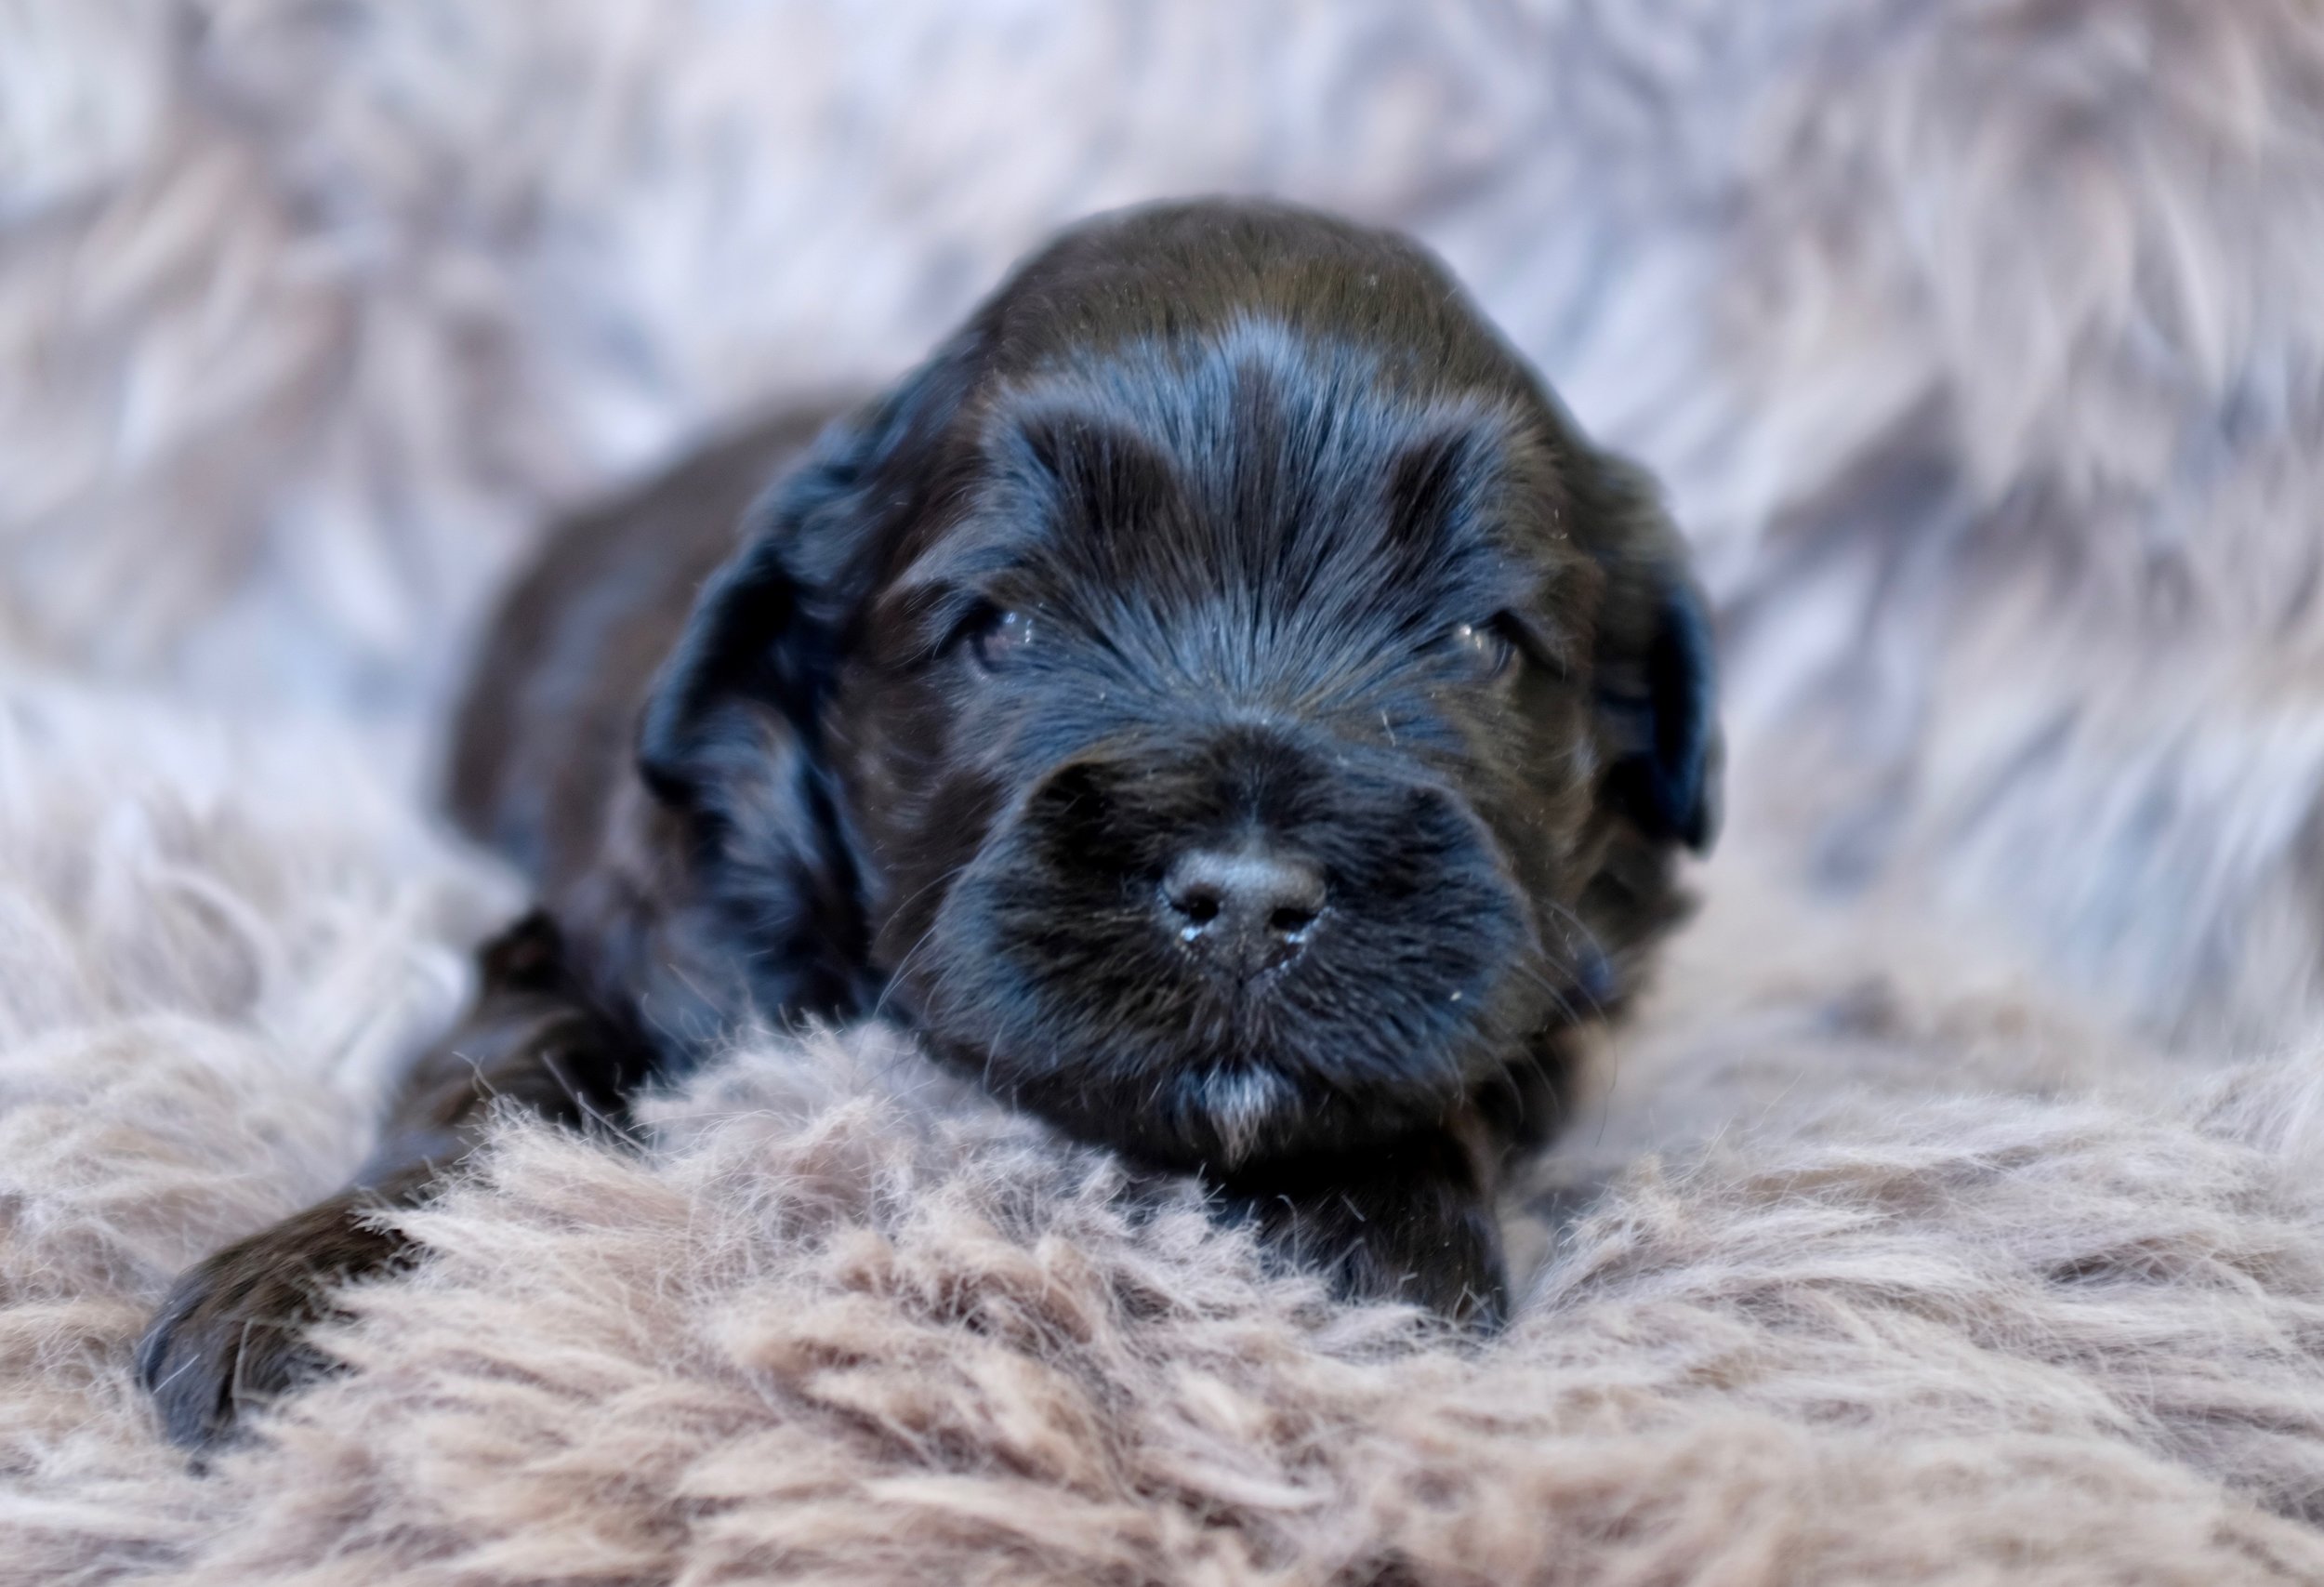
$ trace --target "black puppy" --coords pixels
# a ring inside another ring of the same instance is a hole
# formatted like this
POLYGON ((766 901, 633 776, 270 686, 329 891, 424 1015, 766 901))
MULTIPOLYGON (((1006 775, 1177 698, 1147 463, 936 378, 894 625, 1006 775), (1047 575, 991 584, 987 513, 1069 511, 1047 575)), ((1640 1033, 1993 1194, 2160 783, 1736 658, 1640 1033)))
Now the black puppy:
POLYGON ((1489 1320, 1505 1302, 1491 1199, 1505 1157, 1556 1126, 1572 1030, 1631 991, 1642 951, 1677 915, 1672 851, 1710 837, 1717 760, 1707 628, 1681 545, 1639 471, 1592 448, 1433 259, 1406 240, 1281 206, 1205 203, 1094 220, 1040 252, 900 388, 826 428, 784 420, 724 446, 557 536, 489 637, 455 747, 454 811, 535 877, 544 907, 489 950, 478 1010, 416 1066, 376 1154, 346 1194, 215 1257, 182 1278, 147 1336, 140 1365, 174 1438, 203 1442, 310 1366, 298 1337, 330 1283, 400 1261, 403 1244, 366 1217, 424 1197, 470 1144, 495 1095, 574 1123, 619 1117, 635 1087, 680 1072, 739 1018, 890 1012, 997 1095, 1153 1167, 1202 1174, 1220 1203, 1355 1294, 1399 1296, 1489 1320))

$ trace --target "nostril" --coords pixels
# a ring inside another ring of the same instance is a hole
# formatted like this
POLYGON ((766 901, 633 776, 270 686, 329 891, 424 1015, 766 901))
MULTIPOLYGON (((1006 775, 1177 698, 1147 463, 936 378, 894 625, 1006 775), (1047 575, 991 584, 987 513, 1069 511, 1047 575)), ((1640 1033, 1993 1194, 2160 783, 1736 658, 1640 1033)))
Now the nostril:
POLYGON ((1176 911, 1196 925, 1207 925, 1216 919, 1221 907, 1219 896, 1208 889, 1192 888, 1171 895, 1171 903, 1176 911))
POLYGON ((1318 917, 1319 911, 1301 903, 1283 905, 1274 909, 1268 920, 1270 930, 1280 936, 1294 937, 1313 925, 1318 917))

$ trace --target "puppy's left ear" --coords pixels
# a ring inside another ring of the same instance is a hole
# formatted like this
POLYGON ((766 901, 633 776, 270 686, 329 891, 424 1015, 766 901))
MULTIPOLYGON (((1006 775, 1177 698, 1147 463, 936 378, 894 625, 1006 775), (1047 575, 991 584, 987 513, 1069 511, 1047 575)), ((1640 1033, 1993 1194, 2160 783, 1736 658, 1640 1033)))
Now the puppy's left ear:
POLYGON ((1604 535, 1606 586, 1597 645, 1597 703, 1603 735, 1606 797, 1650 839, 1680 842, 1698 853, 1709 852, 1720 826, 1723 746, 1718 721, 1715 647, 1709 604, 1692 574, 1685 542, 1662 509, 1653 482, 1643 470, 1619 459, 1601 457, 1580 506, 1604 535))

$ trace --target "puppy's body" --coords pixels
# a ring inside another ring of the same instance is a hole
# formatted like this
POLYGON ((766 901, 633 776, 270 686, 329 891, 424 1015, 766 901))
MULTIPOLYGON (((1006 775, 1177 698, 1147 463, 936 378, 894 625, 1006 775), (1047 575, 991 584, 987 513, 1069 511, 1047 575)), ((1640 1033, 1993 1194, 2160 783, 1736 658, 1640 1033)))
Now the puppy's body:
POLYGON ((569 1121, 617 1116, 636 1085, 680 1071, 740 1017, 891 1013, 999 1096, 1156 1168, 1198 1172, 1284 1249, 1329 1270, 1345 1292, 1406 1296, 1454 1316, 1495 1316, 1503 1291, 1490 1199, 1503 1158, 1552 1128, 1575 1024, 1620 1003, 1644 949, 1675 915, 1671 851, 1708 840, 1716 773, 1705 629, 1677 539, 1634 471, 1591 449, 1432 260, 1402 240, 1274 206, 1191 205, 1091 222, 1034 258, 910 380, 828 428, 803 415, 741 435, 557 536, 489 637, 454 747, 454 813, 534 876, 544 911, 490 950, 477 1014, 415 1070, 378 1154, 346 1196, 217 1257, 181 1282, 149 1338, 144 1364, 174 1435, 198 1441, 303 1369, 295 1329, 327 1281, 398 1260, 363 1207, 426 1196, 499 1093, 569 1121))

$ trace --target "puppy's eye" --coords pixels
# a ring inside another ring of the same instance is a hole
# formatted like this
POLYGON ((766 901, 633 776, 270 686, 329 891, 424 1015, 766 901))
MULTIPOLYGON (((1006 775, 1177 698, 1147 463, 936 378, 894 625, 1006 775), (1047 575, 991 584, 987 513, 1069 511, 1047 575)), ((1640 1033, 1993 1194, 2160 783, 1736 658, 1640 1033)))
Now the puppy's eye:
POLYGON ((1517 648, 1499 623, 1470 624, 1457 625, 1446 638, 1447 648, 1472 667, 1482 678, 1498 679, 1510 671, 1517 659, 1517 648))
POLYGON ((979 666, 989 672, 1005 668, 1023 655, 1035 641, 1036 624, 1033 614, 991 607, 968 633, 971 653, 979 666))

